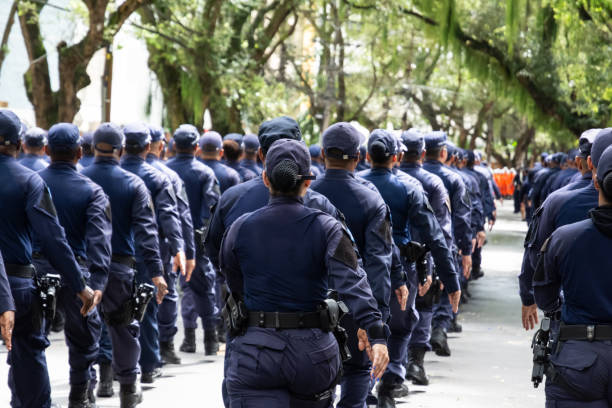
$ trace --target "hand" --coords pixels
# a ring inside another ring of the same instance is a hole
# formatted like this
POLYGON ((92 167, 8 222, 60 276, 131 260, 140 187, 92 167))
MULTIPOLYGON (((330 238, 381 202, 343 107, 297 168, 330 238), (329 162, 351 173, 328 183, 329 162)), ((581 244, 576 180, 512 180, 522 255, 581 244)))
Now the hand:
POLYGON ((453 313, 458 313, 459 304, 461 296, 461 290, 458 290, 449 294, 448 295, 449 301, 452 307, 453 313))
POLYGON ((6 346, 9 351, 12 349, 12 342, 11 344, 12 334, 13 330, 15 321, 15 315, 14 311, 10 310, 0 314, 0 332, 1 336, 4 341, 6 346))
POLYGON ((389 362, 388 350, 386 345, 380 344, 371 345, 367 336, 367 333, 362 329, 358 329, 357 335, 358 337, 358 347, 361 352, 365 350, 372 364, 371 379, 380 379, 384 373, 389 362))
POLYGON ((186 263, 185 254, 183 251, 180 251, 174 256, 172 272, 177 272, 178 270, 183 271, 185 271, 186 267, 186 263))
POLYGON ((432 282, 432 278, 430 274, 429 276, 428 274, 427 279, 424 285, 419 284, 418 287, 418 295, 421 297, 425 295, 428 291, 430 289, 432 282))
POLYGON ((164 297, 168 292, 168 287, 166 282, 163 276, 159 275, 161 276, 154 277, 152 280, 153 284, 155 285, 157 289, 157 293, 156 298, 158 304, 162 304, 161 303, 164 297))
POLYGON ((537 305, 534 303, 533 305, 527 306, 522 305, 522 323, 525 330, 529 330, 534 329, 538 322, 538 318, 537 305))
POLYGON ((80 312, 82 316, 86 316, 95 308, 96 304, 94 304, 94 291, 90 287, 86 286, 78 295, 79 298, 83 304, 81 308, 80 312))
POLYGON ((409 290, 405 284, 394 290, 396 291, 395 292, 401 311, 405 311, 406 310, 406 306, 409 294, 409 290))
POLYGON ((490 219, 488 220, 489 232, 493 230, 492 229, 495 223, 495 220, 494 219, 490 219))
POLYGON ((483 231, 479 231, 478 233, 477 231, 477 235, 476 239, 478 248, 481 248, 484 244, 486 237, 486 233, 483 231))
POLYGON ((472 241, 472 253, 473 253, 476 247, 477 242, 476 238, 473 238, 472 241))
POLYGON ((196 265, 195 259, 187 259, 185 265, 185 269, 180 269, 184 277, 185 275, 185 279, 188 283, 190 281, 191 277, 196 265))
POLYGON ((468 256, 462 256, 462 258, 463 276, 467 279, 469 279, 471 273, 472 261, 471 255, 466 255, 468 256))

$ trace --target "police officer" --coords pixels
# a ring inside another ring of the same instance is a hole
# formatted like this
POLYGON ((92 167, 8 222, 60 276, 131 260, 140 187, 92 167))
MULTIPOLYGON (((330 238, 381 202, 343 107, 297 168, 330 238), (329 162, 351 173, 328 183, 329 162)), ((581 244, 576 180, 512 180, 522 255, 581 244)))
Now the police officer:
MULTIPOLYGON (((220 251, 222 238, 227 230, 237 218, 245 214, 266 206, 270 199, 269 191, 263 182, 263 178, 260 176, 249 181, 230 188, 221 196, 218 207, 215 212, 209 233, 206 239, 206 248, 213 264, 218 269, 218 255, 220 251)), ((284 116, 265 121, 261 124, 258 131, 258 136, 260 144, 258 155, 261 162, 265 164, 267 151, 276 140, 283 139, 302 140, 301 131, 297 122, 291 118, 284 116)), ((326 197, 308 188, 303 198, 304 205, 310 208, 322 211, 343 222, 344 217, 329 201, 326 197)), ((231 353, 231 343, 226 344, 224 373, 226 373, 227 367, 231 353)), ((224 379, 222 389, 225 406, 229 408, 229 399, 224 379)))
MULTIPOLYGON (((83 276, 94 292, 98 304, 107 282, 111 258, 111 241, 112 229, 110 204, 103 190, 89 179, 77 172, 76 164, 82 156, 78 127, 67 123, 58 123, 49 129, 46 153, 51 159, 51 165, 38 173, 49 187, 60 223, 65 231, 68 242, 80 266, 83 276)), ((57 291, 57 307, 62 309, 65 315, 65 326, 64 331, 69 353, 70 381, 69 407, 93 407, 95 400, 93 393, 96 382, 96 376, 92 366, 97 359, 102 324, 98 311, 94 310, 84 318, 80 313, 81 306, 65 284, 57 291)), ((35 260, 35 265, 40 275, 57 273, 44 256, 35 260)))
POLYGON ((157 289, 156 301, 160 304, 167 291, 167 285, 163 277, 163 266, 160 257, 158 232, 150 194, 144 182, 137 176, 120 167, 119 159, 125 144, 125 137, 121 128, 111 123, 104 123, 94 132, 93 141, 95 160, 93 164, 84 169, 82 173, 101 186, 110 200, 112 213, 112 256, 109 277, 102 303, 102 312, 108 328, 112 344, 112 355, 113 371, 106 367, 101 374, 101 386, 112 380, 112 371, 116 374, 120 385, 120 399, 122 408, 131 408, 142 402, 142 394, 136 383, 140 353, 139 332, 139 325, 130 308, 135 279, 136 253, 144 263, 144 267, 157 289))
POLYGON ((220 134, 214 131, 208 131, 200 138, 199 145, 198 158, 205 164, 212 169, 219 183, 221 193, 222 193, 229 188, 240 183, 241 181, 241 176, 237 171, 221 162, 224 153, 223 146, 223 142, 220 134))
POLYGON ((320 174, 324 174, 325 170, 324 164, 321 158, 321 146, 318 144, 314 144, 309 147, 310 158, 311 157, 312 166, 318 169, 320 174))
POLYGON ((520 295, 522 303, 522 319, 523 327, 527 330, 531 329, 538 322, 537 309, 534 301, 532 287, 532 279, 537 264, 539 250, 550 235, 559 227, 586 219, 591 209, 597 207, 598 193, 595 187, 594 182, 597 172, 597 167, 602 153, 612 142, 612 127, 600 131, 594 141, 591 150, 591 154, 587 160, 593 175, 593 180, 588 186, 581 189, 553 193, 536 212, 525 239, 525 249, 519 281, 520 295))
POLYGON ((612 147, 608 147, 600 157, 595 178, 595 185, 598 191, 598 207, 590 211, 590 218, 558 228, 542 246, 539 263, 533 279, 535 302, 544 312, 553 313, 560 309, 561 324, 559 332, 559 343, 550 360, 551 365, 546 383, 546 406, 571 407, 608 407, 612 402, 612 375, 610 369, 612 365, 612 293, 609 289, 612 284, 612 259, 609 255, 612 241, 612 147))
POLYGON ((28 168, 34 171, 39 171, 47 167, 49 164, 45 157, 44 150, 47 140, 47 131, 37 127, 32 127, 25 132, 22 148, 24 152, 23 156, 19 159, 19 163, 28 168))
MULTIPOLYGON (((149 164, 145 160, 150 148, 151 138, 148 126, 141 123, 127 124, 124 129, 126 148, 121 163, 122 168, 140 177, 145 183, 151 195, 158 225, 160 241, 165 241, 168 245, 173 262, 173 272, 180 270, 185 270, 185 256, 181 225, 178 213, 177 200, 171 181, 166 175, 149 164)), ((161 359, 159 341, 159 332, 157 320, 158 308, 156 302, 150 302, 140 326, 140 343, 141 347, 140 364, 142 370, 141 383, 152 383, 156 377, 161 376, 161 359)), ((147 283, 150 278, 143 260, 137 255, 136 260, 136 280, 140 283, 147 283)))
MULTIPOLYGON (((324 195, 345 215, 348 226, 355 239, 359 252, 363 258, 363 263, 366 274, 384 321, 388 320, 390 308, 391 282, 390 278, 393 252, 393 242, 391 234, 390 211, 379 193, 359 180, 354 174, 359 158, 359 144, 361 135, 351 124, 340 122, 329 127, 322 135, 322 156, 325 161, 326 172, 322 178, 312 183, 312 189, 324 195)), ((369 388, 369 362, 365 353, 359 351, 357 341, 358 325, 353 319, 346 319, 346 327, 349 334, 349 347, 353 358, 344 364, 344 375, 341 382, 342 392, 338 407, 360 407, 364 405, 369 388)))
POLYGON ((8 279, 6 273, 2 256, 0 253, 0 336, 3 340, 8 351, 10 351, 12 347, 11 342, 15 319, 15 303, 12 296, 8 279))
MULTIPOLYGON (((469 197, 461 177, 443 164, 447 159, 448 153, 446 147, 447 136, 445 132, 435 131, 424 135, 426 152, 423 169, 441 178, 450 198, 452 227, 454 242, 454 249, 457 253, 460 260, 459 264, 464 278, 468 277, 471 269, 472 235, 470 213, 471 209, 469 201, 469 197)), ((450 349, 448 345, 446 333, 451 326, 454 318, 452 310, 447 298, 442 296, 439 304, 434 306, 434 315, 432 321, 431 345, 437 355, 450 356, 450 349)))
POLYGON ((360 158, 355 171, 360 172, 366 170, 370 168, 370 166, 366 159, 367 149, 365 145, 361 145, 359 148, 360 158))
POLYGON ((191 322, 191 327, 185 325, 185 344, 195 351, 195 320, 192 316, 194 308, 202 320, 204 331, 205 355, 216 355, 219 348, 217 330, 219 319, 215 293, 215 273, 204 247, 204 240, 207 235, 212 216, 220 195, 219 185, 212 169, 195 159, 195 155, 199 136, 197 129, 191 125, 184 124, 178 127, 174 134, 174 140, 176 156, 166 164, 179 175, 185 184, 190 206, 195 235, 194 239, 196 248, 196 267, 189 281, 184 283, 193 293, 193 297, 183 298, 181 311, 184 321, 191 322))
MULTIPOLYGON (((390 208, 393 221, 393 238, 396 245, 401 248, 406 246, 411 240, 411 230, 418 231, 418 239, 430 248, 440 268, 440 276, 452 298, 453 310, 457 311, 460 294, 459 285, 453 264, 454 260, 446 244, 442 232, 422 190, 414 188, 411 184, 404 182, 393 174, 392 169, 399 153, 395 137, 385 130, 377 129, 372 132, 368 141, 368 159, 372 164, 372 169, 358 174, 374 184, 390 208)), ((378 390, 378 407, 395 407, 393 398, 407 395, 407 389, 398 395, 406 372, 404 365, 411 331, 418 318, 414 305, 419 282, 410 261, 403 257, 404 270, 410 271, 408 280, 409 286, 408 310, 400 308, 402 297, 396 288, 397 302, 391 298, 391 314, 389 347, 390 363, 378 390)))
POLYGON ((568 184, 571 179, 579 172, 576 165, 576 160, 579 150, 577 149, 570 149, 567 154, 567 158, 563 169, 559 172, 557 177, 553 183, 552 183, 550 191, 552 192, 557 190, 563 187, 568 184))
POLYGON ((592 181, 592 173, 588 165, 588 156, 590 156, 591 149, 595 138, 601 129, 590 129, 582 133, 579 139, 578 151, 576 157, 576 167, 578 170, 577 174, 572 177, 564 187, 560 187, 558 191, 576 190, 588 186, 592 181))
MULTIPOLYGON (((63 230, 58 221, 55 208, 46 184, 35 172, 19 164, 15 159, 19 150, 21 124, 19 118, 10 110, 0 109, 0 231, 0 251, 4 258, 6 271, 15 307, 15 322, 7 361, 10 366, 8 382, 12 393, 11 407, 50 408, 50 387, 44 350, 49 344, 43 331, 44 325, 33 279, 36 272, 31 264, 32 231, 36 231, 36 235, 41 243, 41 250, 51 264, 59 273, 73 295, 77 294, 82 303, 80 312, 84 316, 88 315, 96 306, 93 290, 85 285, 77 262, 68 244, 63 230)), ((10 326, 10 313, 2 316, 3 333, 10 326)))
POLYGON ((257 156, 260 145, 257 135, 253 134, 246 134, 243 139, 244 149, 244 157, 240 163, 242 167, 246 168, 254 172, 259 176, 262 172, 262 168, 260 166, 257 162, 257 156))
MULTIPOLYGON (((193 224, 187 195, 184 183, 178 174, 165 165, 161 160, 164 148, 163 129, 157 126, 149 126, 151 137, 150 149, 146 159, 148 163, 163 173, 170 179, 177 201, 177 206, 181 227, 181 233, 185 248, 186 263, 185 270, 181 270, 181 274, 188 282, 195 267, 195 250, 193 224)), ((168 293, 158 308, 158 321, 160 348, 160 354, 163 361, 170 364, 180 364, 181 362, 174 349, 174 337, 178 329, 176 325, 178 314, 178 295, 176 290, 177 274, 173 267, 173 260, 169 241, 164 239, 160 241, 161 258, 164 265, 164 277, 168 285, 168 293)))
POLYGON ((547 157, 547 167, 538 172, 536 175, 530 197, 533 203, 534 208, 538 209, 546 197, 545 192, 549 178, 561 170, 559 166, 561 159, 560 153, 556 153, 547 157))
POLYGON ((223 139, 223 144, 225 164, 238 172, 241 178, 241 183, 252 179, 256 177, 257 173, 248 169, 241 164, 241 161, 244 156, 244 140, 242 135, 235 133, 229 133, 223 139))
POLYGON ((380 378, 388 362, 385 340, 387 330, 367 283, 365 275, 359 267, 357 256, 350 238, 339 223, 324 213, 304 206, 301 199, 309 185, 310 173, 309 152, 303 143, 293 140, 281 140, 274 143, 267 155, 264 179, 271 192, 270 204, 233 222, 223 241, 220 262, 232 293, 243 298, 249 317, 245 334, 234 338, 227 375, 227 381, 231 406, 276 407, 298 406, 309 407, 330 407, 333 403, 332 398, 340 367, 338 344, 331 334, 321 327, 319 306, 325 299, 328 285, 336 289, 347 303, 357 324, 368 332, 362 338, 375 367, 370 374, 375 378, 380 378), (275 325, 274 316, 283 319, 275 325))
POLYGON ((85 132, 81 137, 82 158, 79 160, 79 164, 83 167, 87 167, 93 163, 94 159, 94 152, 92 147, 93 137, 93 132, 85 132))

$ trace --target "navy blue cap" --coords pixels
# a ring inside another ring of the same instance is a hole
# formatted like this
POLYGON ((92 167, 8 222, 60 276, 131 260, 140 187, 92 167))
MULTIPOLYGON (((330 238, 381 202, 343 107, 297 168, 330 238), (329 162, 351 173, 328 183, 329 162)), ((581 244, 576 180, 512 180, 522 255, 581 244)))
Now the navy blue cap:
POLYGON ((466 153, 464 149, 458 148, 456 146, 455 151, 455 155, 459 161, 461 161, 468 157, 467 156, 466 153))
POLYGON ((93 142, 93 132, 85 132, 81 137, 81 145, 86 145, 91 146, 93 142))
POLYGON ((263 150, 267 150, 276 141, 280 139, 291 139, 300 141, 302 138, 301 131, 297 122, 291 118, 286 116, 282 116, 263 122, 260 126, 258 132, 258 137, 260 145, 263 150))
POLYGON ((367 151, 367 147, 365 145, 361 145, 359 148, 360 155, 362 160, 365 160, 367 151))
POLYGON ((284 161, 291 161, 297 165, 298 180, 314 179, 310 172, 311 162, 310 155, 307 146, 303 142, 291 139, 279 139, 272 144, 266 156, 265 167, 268 178, 273 173, 275 168, 284 161))
POLYGON ((581 135, 579 139, 579 150, 582 157, 586 159, 590 154, 592 146, 597 134, 602 130, 598 128, 595 128, 584 131, 581 135))
POLYGON ((153 142, 163 141, 164 139, 164 131, 162 127, 154 125, 150 125, 148 126, 152 144, 153 142))
POLYGON ((200 137, 199 133, 196 127, 190 124, 182 124, 174 131, 174 142, 176 147, 180 149, 192 148, 196 146, 200 137))
POLYGON ((149 128, 145 123, 132 123, 124 126, 123 130, 125 137, 125 141, 126 145, 143 148, 144 147, 151 142, 151 137, 150 133, 149 128))
POLYGON ((557 163, 557 164, 561 164, 564 160, 564 153, 558 152, 557 152, 551 155, 551 161, 557 163))
POLYGON ((398 134, 393 134, 393 136, 395 140, 397 151, 399 153, 403 153, 407 151, 407 147, 404 145, 400 135, 398 134))
POLYGON ((425 143, 423 135, 416 131, 412 130, 409 130, 402 132, 401 137, 403 144, 406 146, 408 153, 416 153, 420 155, 424 151, 425 147, 425 143))
POLYGON ((243 135, 236 133, 228 133, 230 134, 226 134, 223 138, 223 141, 228 140, 232 140, 236 142, 241 148, 243 145, 243 139, 244 139, 243 135))
POLYGON ((598 168, 598 163, 601 156, 603 152, 608 146, 612 145, 612 128, 606 128, 599 131, 593 143, 591 150, 591 159, 595 168, 598 168))
POLYGON ((47 138, 48 147, 52 149, 57 148, 63 148, 74 149, 81 145, 81 140, 78 127, 76 125, 69 123, 58 123, 50 127, 47 138))
POLYGON ((542 159, 546 159, 549 155, 550 154, 546 152, 542 152, 540 155, 541 160, 542 159))
POLYGON ((24 138, 24 142, 26 146, 31 147, 42 147, 46 144, 47 140, 47 132, 39 127, 32 127, 25 132, 24 138))
POLYGON ((570 149, 567 154, 567 160, 573 162, 575 159, 579 154, 579 150, 575 148, 571 149, 570 149))
POLYGON ((599 164, 597 168, 597 177, 601 185, 601 180, 605 179, 605 176, 612 172, 612 146, 608 146, 603 152, 600 157, 599 164))
MULTIPOLYGON (((452 141, 448 140, 441 146, 446 146, 448 155, 448 158, 453 157, 457 157, 457 155, 458 151, 456 146, 452 141)), ((441 147, 437 145, 435 146, 437 147, 433 147, 433 149, 437 149, 441 147)), ((426 138, 426 151, 427 149, 427 136, 426 138)))
POLYGON ((475 162, 476 158, 474 151, 470 150, 465 150, 464 152, 465 158, 469 164, 471 164, 475 162))
POLYGON ((259 149, 260 145, 257 135, 251 134, 246 134, 243 139, 243 143, 244 145, 245 151, 250 152, 255 152, 259 149))
POLYGON ((446 132, 442 131, 435 131, 427 133, 424 137, 425 143, 425 150, 434 150, 439 149, 447 144, 447 136, 446 132))
POLYGON ((385 156, 388 157, 398 154, 398 145, 396 139, 392 134, 387 131, 383 129, 376 129, 371 132, 367 145, 368 152, 371 156, 373 152, 372 149, 374 144, 383 144, 385 152, 385 156))
MULTIPOLYGON (((122 130, 117 124, 106 122, 102 123, 94 133, 93 138, 93 143, 94 147, 101 143, 105 143, 111 145, 113 149, 119 149, 123 147, 125 143, 125 138, 124 134, 122 130)), ((111 151, 96 149, 104 153, 113 153, 111 151)))
POLYGON ((350 158, 354 159, 358 157, 360 148, 361 135, 357 129, 349 123, 345 122, 340 122, 332 125, 325 130, 322 135, 322 148, 326 156, 346 160, 350 158), (329 154, 329 149, 336 149, 342 154, 329 154))
POLYGON ((320 157, 321 153, 321 146, 317 144, 314 144, 309 147, 309 151, 311 158, 316 158, 320 157))
POLYGON ((199 145, 201 150, 208 152, 217 151, 221 150, 223 145, 223 141, 221 136, 218 132, 214 131, 208 131, 200 138, 199 145))

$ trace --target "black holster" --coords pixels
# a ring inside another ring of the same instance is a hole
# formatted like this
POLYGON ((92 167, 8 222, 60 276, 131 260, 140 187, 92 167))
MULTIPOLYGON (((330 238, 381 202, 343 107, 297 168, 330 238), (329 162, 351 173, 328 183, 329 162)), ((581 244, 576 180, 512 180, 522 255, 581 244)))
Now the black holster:
POLYGON ((222 310, 222 315, 227 332, 232 336, 240 336, 244 334, 248 326, 248 319, 249 315, 243 300, 229 292, 228 293, 225 300, 225 305, 222 310))
POLYGON ((143 320, 148 304, 153 297, 155 292, 155 288, 152 284, 142 283, 133 286, 133 290, 132 297, 126 301, 115 310, 112 312, 106 312, 102 306, 101 313, 107 325, 112 326, 125 326, 129 324, 135 319, 140 322, 143 320))
POLYGON ((57 299, 57 291, 61 284, 61 277, 57 274, 47 274, 36 278, 35 277, 35 282, 37 289, 38 298, 42 317, 50 321, 54 318, 56 309, 57 299))
POLYGON ((543 380, 544 375, 553 375, 554 371, 550 359, 552 353, 551 330, 551 321, 559 319, 559 315, 558 311, 553 313, 546 313, 544 318, 542 319, 540 328, 534 335, 531 346, 533 351, 533 364, 531 380, 536 389, 543 380))
POLYGON ((345 315, 349 313, 349 310, 345 303, 339 299, 338 292, 331 290, 328 293, 328 298, 324 301, 320 307, 321 321, 322 324, 321 329, 328 332, 332 332, 338 343, 341 358, 342 362, 346 362, 352 357, 348 346, 348 335, 345 329, 340 326, 340 321, 345 315))
POLYGON ((428 264, 427 255, 430 251, 426 245, 415 241, 411 241, 405 245, 399 245, 400 253, 409 263, 415 262, 418 279, 421 285, 425 284, 427 280, 428 264))

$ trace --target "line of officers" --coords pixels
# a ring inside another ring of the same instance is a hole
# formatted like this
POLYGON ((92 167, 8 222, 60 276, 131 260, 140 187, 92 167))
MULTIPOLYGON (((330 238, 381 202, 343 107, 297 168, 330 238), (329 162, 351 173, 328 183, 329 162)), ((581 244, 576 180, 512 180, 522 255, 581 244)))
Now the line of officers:
POLYGON ((538 324, 538 308, 542 310, 545 316, 533 340, 534 365, 532 380, 536 387, 546 378, 546 407, 588 407, 595 408, 612 406, 612 273, 612 258, 610 252, 612 245, 612 128, 586 130, 579 139, 577 150, 549 155, 543 154, 540 163, 530 170, 521 193, 534 211, 528 218, 529 226, 519 281, 523 327, 528 331, 538 324), (566 156, 575 161, 573 165, 566 162, 566 156))
POLYGON ((69 407, 94 407, 96 398, 113 396, 113 380, 118 381, 121 407, 134 407, 143 401, 138 382, 154 382, 163 364, 180 364, 173 340, 177 332, 178 303, 177 280, 182 290, 180 310, 185 331, 181 352, 196 352, 195 332, 199 317, 204 331, 205 354, 216 355, 220 341, 226 341, 223 390, 226 407, 333 407, 335 386, 342 386, 338 407, 395 406, 395 399, 409 395, 405 379, 425 386, 429 381, 424 369, 424 354, 432 349, 440 356, 451 356, 446 332, 462 330, 456 319, 460 301, 469 301, 468 281, 483 276, 480 253, 486 239, 485 226, 495 224, 495 185, 491 173, 478 154, 455 147, 444 132, 405 131, 398 137, 381 128, 373 131, 364 147, 361 134, 349 123, 336 123, 323 132, 320 146, 305 147, 297 121, 285 116, 262 122, 257 135, 201 133, 192 125, 180 125, 167 143, 161 129, 136 122, 122 127, 104 122, 93 134, 80 136, 77 126, 60 122, 46 131, 36 128, 26 130, 14 112, 0 109, 0 253, 0 328, 7 348, 12 407, 51 407, 51 393, 45 357, 50 329, 63 327, 69 354, 70 378, 69 407))

